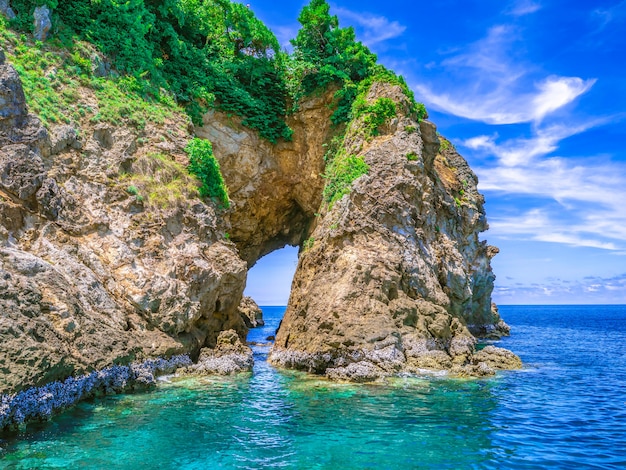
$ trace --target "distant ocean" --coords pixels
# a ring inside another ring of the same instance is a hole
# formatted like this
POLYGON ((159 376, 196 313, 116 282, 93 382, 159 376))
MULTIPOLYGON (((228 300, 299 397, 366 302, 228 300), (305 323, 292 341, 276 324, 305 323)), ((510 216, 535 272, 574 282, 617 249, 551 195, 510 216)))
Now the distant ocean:
MULTIPOLYGON (((626 468, 626 306, 500 306, 501 315, 512 326, 512 336, 497 343, 519 354, 526 366, 522 371, 501 373, 495 378, 483 380, 451 380, 444 377, 394 379, 383 385, 336 384, 300 373, 276 371, 265 362, 269 346, 254 346, 256 363, 253 373, 232 378, 178 379, 163 380, 155 392, 105 398, 83 403, 47 423, 31 426, 16 439, 0 438, 0 468, 189 469, 237 468, 248 469, 284 468, 289 469, 599 469, 626 468)), ((260 342, 274 333, 285 307, 263 307, 267 326, 250 331, 249 340, 260 342)))

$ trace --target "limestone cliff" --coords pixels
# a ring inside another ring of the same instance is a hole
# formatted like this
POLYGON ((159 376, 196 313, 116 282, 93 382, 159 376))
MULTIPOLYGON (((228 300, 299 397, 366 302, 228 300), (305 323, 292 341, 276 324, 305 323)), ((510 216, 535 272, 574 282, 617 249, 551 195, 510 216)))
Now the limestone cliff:
MULTIPOLYGON (((234 244, 224 239, 224 225, 215 208, 199 199, 194 180, 186 174, 184 146, 191 136, 186 116, 174 113, 161 126, 148 122, 144 129, 82 120, 73 126, 57 125, 46 131, 37 117, 28 113, 19 76, 1 54, 0 73, 0 395, 116 364, 186 352, 196 356, 203 346, 215 346, 219 332, 234 328, 243 340, 246 331, 237 309, 245 285, 246 265, 238 255, 234 244)), ((90 88, 80 88, 80 99, 93 106, 96 101, 90 88)))
MULTIPOLYGON (((367 102, 372 103, 382 97, 396 102, 397 116, 382 126, 376 138, 363 134, 363 118, 351 123, 343 143, 347 154, 362 156, 370 170, 354 182, 349 193, 329 208, 323 205, 315 228, 300 257, 287 310, 277 336, 270 360, 276 365, 302 369, 342 379, 365 380, 401 372, 419 372, 424 369, 451 369, 459 374, 482 375, 492 372, 481 357, 474 356, 475 339, 470 330, 490 329, 500 321, 492 310, 490 298, 494 279, 489 260, 498 250, 480 241, 478 235, 487 228, 482 197, 476 190, 477 179, 461 156, 450 146, 441 151, 434 125, 427 121, 417 122, 409 113, 410 103, 399 86, 376 82, 369 91, 367 102)), ((518 360, 513 358, 512 367, 518 366, 518 360)))

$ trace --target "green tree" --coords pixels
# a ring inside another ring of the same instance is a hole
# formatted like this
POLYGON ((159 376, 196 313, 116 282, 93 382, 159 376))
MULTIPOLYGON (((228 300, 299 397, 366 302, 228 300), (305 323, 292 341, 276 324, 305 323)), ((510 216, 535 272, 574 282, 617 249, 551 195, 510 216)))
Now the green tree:
POLYGON ((341 28, 337 17, 330 14, 330 7, 326 0, 312 0, 310 4, 304 7, 298 19, 302 26, 295 39, 291 41, 294 48, 294 63, 290 66, 291 81, 297 83, 291 87, 296 102, 303 96, 319 88, 325 88, 331 83, 336 83, 341 87, 337 94, 337 109, 332 117, 335 123, 349 121, 349 111, 357 93, 357 83, 372 75, 378 68, 376 55, 360 42, 356 41, 355 33, 353 27, 341 28))

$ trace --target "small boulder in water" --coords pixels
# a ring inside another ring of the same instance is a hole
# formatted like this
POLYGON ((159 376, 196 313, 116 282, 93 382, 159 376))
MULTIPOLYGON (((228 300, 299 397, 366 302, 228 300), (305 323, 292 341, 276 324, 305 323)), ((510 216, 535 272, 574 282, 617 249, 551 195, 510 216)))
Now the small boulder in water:
POLYGON ((473 355, 473 362, 476 364, 483 362, 491 368, 498 370, 507 370, 522 369, 522 363, 519 357, 510 351, 505 349, 493 346, 487 346, 473 355))
POLYGON ((242 343, 235 330, 227 330, 220 333, 217 339, 217 344, 215 349, 205 348, 202 349, 197 363, 185 369, 184 372, 191 373, 229 375, 252 370, 253 364, 253 354, 251 349, 242 343))
POLYGON ((262 317, 262 311, 260 308, 252 298, 247 296, 244 296, 241 301, 238 310, 245 324, 249 328, 255 328, 264 325, 264 321, 262 317))

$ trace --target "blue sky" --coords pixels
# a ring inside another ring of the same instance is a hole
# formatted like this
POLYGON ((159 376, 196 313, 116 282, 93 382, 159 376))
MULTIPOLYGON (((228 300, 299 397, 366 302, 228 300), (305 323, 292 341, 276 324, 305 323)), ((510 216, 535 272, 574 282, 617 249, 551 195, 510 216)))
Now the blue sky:
MULTIPOLYGON (((354 26, 358 38, 379 56, 381 62, 404 76, 420 101, 424 102, 440 133, 450 138, 481 180, 478 187, 485 196, 490 230, 481 236, 502 250, 492 263, 497 277, 493 299, 500 304, 626 303, 626 90, 626 1, 502 0, 439 0, 435 2, 350 0, 331 2, 331 13, 339 16, 340 26, 354 26)), ((292 249, 273 253, 259 262, 250 273, 247 292, 263 305, 285 304, 298 252, 292 249)), ((253 0, 250 7, 274 31, 283 45, 298 32, 297 15, 307 1, 253 0)))

